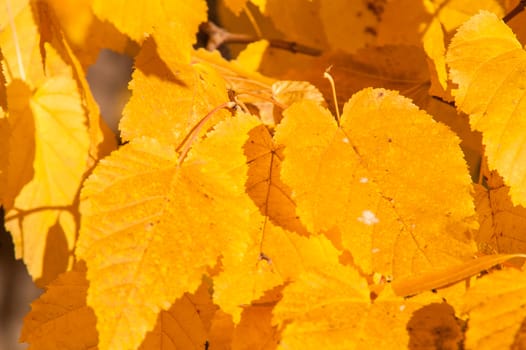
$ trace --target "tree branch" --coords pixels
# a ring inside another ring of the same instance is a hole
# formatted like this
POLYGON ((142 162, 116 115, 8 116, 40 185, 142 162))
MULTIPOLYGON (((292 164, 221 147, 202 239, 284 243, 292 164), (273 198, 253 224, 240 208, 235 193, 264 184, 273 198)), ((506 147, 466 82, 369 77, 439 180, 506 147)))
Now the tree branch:
POLYGON ((512 9, 509 13, 505 15, 502 19, 505 23, 509 22, 512 19, 517 15, 523 11, 526 7, 526 0, 521 0, 517 5, 516 7, 512 9))
MULTIPOLYGON (((255 37, 245 34, 235 33, 231 33, 211 22, 205 22, 200 25, 199 30, 207 35, 208 39, 206 49, 212 51, 218 49, 222 44, 233 43, 248 44, 260 40, 260 38, 255 37)), ((278 39, 268 39, 270 47, 286 50, 295 53, 300 53, 312 56, 317 56, 321 55, 322 51, 318 49, 292 42, 278 39)))

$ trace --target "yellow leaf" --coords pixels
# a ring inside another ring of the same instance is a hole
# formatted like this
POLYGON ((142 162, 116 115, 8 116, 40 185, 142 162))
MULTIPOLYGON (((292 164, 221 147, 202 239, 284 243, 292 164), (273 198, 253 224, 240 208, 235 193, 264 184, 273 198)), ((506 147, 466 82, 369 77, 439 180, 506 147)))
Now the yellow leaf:
POLYGON ((3 69, 6 74, 6 79, 8 83, 15 79, 20 79, 29 84, 32 89, 38 86, 46 79, 43 68, 40 47, 40 37, 37 26, 29 0, 10 2, 17 4, 10 10, 14 26, 10 26, 9 11, 1 11, 7 16, 2 19, 2 29, 0 32, 0 45, 4 59, 2 63, 3 69), (16 31, 16 36, 14 32, 13 27, 16 31))
POLYGON ((142 43, 149 35, 153 35, 158 46, 160 56, 168 62, 189 62, 191 49, 200 23, 206 21, 206 14, 207 10, 205 0, 179 1, 146 1, 142 0, 130 2, 119 0, 93 0, 93 10, 98 17, 111 23, 121 31, 137 42, 142 43))
POLYGON ((360 334, 348 331, 362 328, 370 304, 369 293, 365 280, 354 270, 349 267, 337 264, 328 264, 320 271, 308 271, 300 275, 296 281, 285 288, 283 292, 283 298, 278 303, 273 312, 273 322, 281 326, 286 325, 280 342, 281 348, 302 349, 348 349, 355 345, 360 334))
POLYGON ((259 40, 259 41, 251 43, 236 57, 235 63, 244 69, 248 71, 258 71, 262 58, 263 54, 268 47, 269 44, 267 40, 259 40))
POLYGON ((356 264, 369 273, 373 271, 399 278, 419 272, 446 266, 469 258, 475 253, 470 231, 476 228, 471 193, 472 189, 466 166, 458 145, 459 141, 449 130, 395 92, 381 89, 366 89, 356 94, 345 106, 339 127, 328 111, 311 102, 297 103, 285 111, 285 118, 277 128, 275 140, 285 146, 281 177, 292 189, 292 197, 296 202, 298 215, 310 232, 324 232, 335 231, 341 236, 342 244, 352 255, 356 264))
POLYGON ((151 138, 136 138, 99 164, 83 188, 82 225, 76 254, 87 262, 90 285, 87 301, 97 315, 101 349, 135 349, 154 325, 159 311, 168 308, 173 300, 186 292, 193 292, 201 282, 201 277, 222 253, 226 259, 231 254, 242 254, 250 244, 249 211, 251 202, 244 190, 246 178, 246 160, 242 151, 249 130, 259 123, 255 117, 242 116, 221 122, 203 142, 196 144, 180 168, 173 145, 163 145, 151 138), (221 157, 216 156, 221 149, 221 157))
POLYGON ((92 309, 86 305, 86 296, 88 288, 88 282, 86 278, 86 269, 84 264, 77 264, 73 269, 61 275, 47 286, 45 293, 32 303, 32 310, 25 316, 24 323, 21 333, 20 340, 30 344, 29 349, 91 349, 96 348, 98 340, 96 328, 96 318, 92 309))
POLYGON ((282 300, 279 301, 273 312, 273 322, 284 328, 279 349, 407 349, 409 336, 405 326, 415 311, 423 305, 418 300, 412 299, 407 300, 395 296, 387 289, 372 304, 369 295, 369 291, 364 279, 354 270, 349 267, 335 264, 326 264, 322 270, 312 270, 301 275, 296 281, 285 287, 282 300))
POLYGON ((211 52, 200 49, 193 53, 192 61, 196 63, 202 63, 212 67, 224 80, 230 95, 236 102, 246 105, 252 105, 259 109, 260 118, 267 124, 274 124, 274 104, 272 98, 272 84, 276 81, 257 72, 249 70, 237 62, 236 60, 228 61, 221 57, 217 51, 211 52))
POLYGON ((48 0, 46 2, 56 17, 56 21, 62 30, 69 43, 85 70, 91 65, 95 63, 102 48, 110 49, 116 52, 123 53, 129 51, 132 46, 129 38, 120 32, 110 23, 106 21, 102 21, 93 14, 92 4, 93 0, 48 0))
POLYGON ((522 111, 526 107, 524 98, 524 67, 526 63, 526 53, 511 31, 496 15, 486 12, 481 12, 461 26, 448 49, 447 60, 451 70, 451 79, 458 85, 458 89, 453 91, 457 107, 469 115, 472 128, 482 132, 489 169, 497 169, 510 189, 510 195, 514 204, 526 206, 526 159, 525 136, 522 130, 526 129, 526 118, 522 111))
POLYGON ((10 144, 8 186, 6 193, 6 226, 12 235, 18 258, 23 258, 31 275, 39 283, 46 283, 65 270, 72 262, 71 252, 76 241, 78 213, 74 205, 88 164, 89 143, 85 112, 82 106, 82 101, 70 68, 66 66, 52 47, 46 44, 46 62, 50 76, 32 93, 24 82, 14 80, 8 87, 8 100, 10 108, 9 122, 11 131, 10 144))
POLYGON ((248 175, 245 189, 256 205, 246 208, 252 212, 250 233, 253 244, 246 248, 243 254, 230 254, 222 259, 222 272, 214 278, 214 301, 226 312, 232 314, 234 323, 240 322, 242 307, 259 298, 266 291, 285 282, 293 281, 300 273, 313 267, 322 268, 327 263, 337 263, 340 253, 325 236, 312 235, 308 238, 299 236, 308 234, 305 228, 298 220, 295 214, 295 205, 290 196, 290 189, 279 179, 281 151, 274 143, 265 126, 260 125, 249 131, 249 137, 244 147, 244 152, 247 157, 248 175))
POLYGON ((214 300, 224 311, 233 315, 233 320, 236 324, 240 321, 241 307, 260 297, 267 291, 286 282, 294 281, 302 272, 317 268, 322 269, 327 264, 336 264, 340 253, 325 236, 314 235, 308 238, 299 236, 275 226, 269 222, 253 221, 252 227, 262 227, 262 230, 255 230, 256 237, 255 242, 240 259, 223 259, 224 272, 214 279, 214 300))
MULTIPOLYGON (((153 41, 148 40, 144 45, 136 60, 135 68, 130 86, 133 92, 130 100, 126 106, 119 126, 122 139, 126 141, 143 136, 153 137, 165 144, 179 145, 195 125, 204 117, 216 108, 229 101, 224 80, 211 68, 205 64, 181 65, 176 73, 172 73, 156 55, 153 41)), ((202 129, 204 131, 228 114, 224 111, 218 111, 202 129)))
POLYGON ((378 44, 382 45, 389 44, 399 44, 423 46, 430 60, 431 76, 432 85, 431 90, 432 94, 445 97, 444 92, 447 88, 448 75, 446 70, 445 55, 445 35, 444 31, 449 32, 457 27, 479 10, 483 9, 503 15, 502 6, 495 0, 482 0, 475 2, 468 0, 441 0, 437 1, 423 0, 395 0, 387 2, 379 27, 378 44))
POLYGON ((468 315, 469 319, 465 345, 467 349, 512 349, 515 341, 519 339, 521 325, 526 318, 526 300, 524 296, 526 292, 526 280, 524 271, 509 268, 499 271, 495 271, 477 280, 467 292, 465 296, 465 306, 463 312, 468 315))
POLYGON ((323 96, 317 88, 309 83, 304 81, 277 81, 272 86, 272 90, 274 99, 286 107, 288 107, 294 103, 303 100, 309 100, 314 101, 322 105, 325 101, 323 96))

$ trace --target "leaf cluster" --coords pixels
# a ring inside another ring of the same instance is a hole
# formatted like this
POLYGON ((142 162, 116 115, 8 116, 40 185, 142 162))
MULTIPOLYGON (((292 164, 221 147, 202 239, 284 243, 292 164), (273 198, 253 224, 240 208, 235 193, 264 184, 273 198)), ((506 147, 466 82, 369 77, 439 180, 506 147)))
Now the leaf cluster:
MULTIPOLYGON (((0 16, 0 201, 5 211, 5 224, 13 238, 17 257, 23 260, 36 283, 47 289, 26 317, 20 339, 34 349, 430 349, 518 349, 526 346, 525 253, 526 197, 526 53, 522 45, 526 28, 519 15, 505 24, 500 18, 514 8, 514 2, 457 0, 325 1, 224 0, 217 8, 230 32, 218 31, 225 37, 209 46, 251 41, 245 48, 229 46, 234 59, 226 60, 216 52, 192 48, 200 24, 208 19, 205 1, 7 0, 7 12, 0 16), (102 47, 134 57, 131 93, 119 125, 121 146, 102 119, 84 76, 102 47)), ((214 28, 208 25, 211 41, 214 28)))

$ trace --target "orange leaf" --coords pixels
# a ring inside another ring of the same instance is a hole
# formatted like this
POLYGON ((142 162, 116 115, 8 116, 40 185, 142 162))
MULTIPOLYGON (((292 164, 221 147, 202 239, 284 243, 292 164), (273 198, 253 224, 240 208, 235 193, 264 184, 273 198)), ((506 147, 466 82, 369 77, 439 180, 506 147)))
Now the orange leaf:
POLYGON ((502 179, 496 172, 491 172, 487 181, 488 189, 480 185, 476 185, 476 205, 481 227, 475 238, 481 250, 487 253, 522 253, 526 251, 526 209, 522 206, 514 206, 509 196, 509 188, 503 184, 502 179))
POLYGON ((88 282, 86 278, 86 269, 84 264, 77 264, 72 270, 62 274, 46 287, 46 292, 32 303, 32 310, 26 315, 21 333, 20 340, 30 344, 29 349, 96 349, 98 339, 96 328, 96 318, 92 309, 86 305, 86 296, 88 288, 88 282))
POLYGON ((211 285, 203 281, 194 294, 186 293, 180 298, 176 300, 169 310, 163 311, 159 314, 155 328, 147 334, 145 340, 137 350, 157 350, 180 349, 193 349, 200 350, 205 348, 205 344, 208 340, 211 323, 212 319, 216 312, 217 306, 212 303, 211 296, 209 292, 211 285))
POLYGON ((259 209, 260 213, 276 225, 302 235, 307 235, 307 231, 296 215, 296 206, 291 197, 291 189, 280 179, 281 164, 283 157, 283 147, 281 147, 274 142, 266 126, 260 125, 249 132, 250 137, 244 147, 244 152, 247 158, 248 170, 248 179, 246 185, 247 192, 259 209))

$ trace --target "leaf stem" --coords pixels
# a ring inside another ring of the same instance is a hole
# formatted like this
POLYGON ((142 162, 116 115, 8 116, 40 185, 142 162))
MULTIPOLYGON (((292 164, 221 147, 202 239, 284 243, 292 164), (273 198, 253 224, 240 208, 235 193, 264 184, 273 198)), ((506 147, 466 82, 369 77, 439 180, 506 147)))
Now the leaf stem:
POLYGON ((335 106, 336 114, 336 118, 338 126, 340 125, 340 114, 339 109, 336 92, 334 80, 332 76, 329 72, 331 70, 332 66, 332 65, 325 70, 324 74, 324 78, 328 79, 330 83, 334 102, 335 106))
POLYGON ((512 9, 509 13, 505 15, 502 19, 505 23, 509 22, 512 19, 526 8, 526 0, 521 0, 516 6, 516 7, 512 9))
POLYGON ((235 107, 236 103, 232 101, 228 101, 218 106, 213 109, 200 120, 190 131, 179 145, 177 146, 176 151, 180 153, 178 160, 178 166, 181 166, 198 134, 199 130, 201 129, 205 122, 209 120, 215 113, 221 109, 230 109, 235 107))

